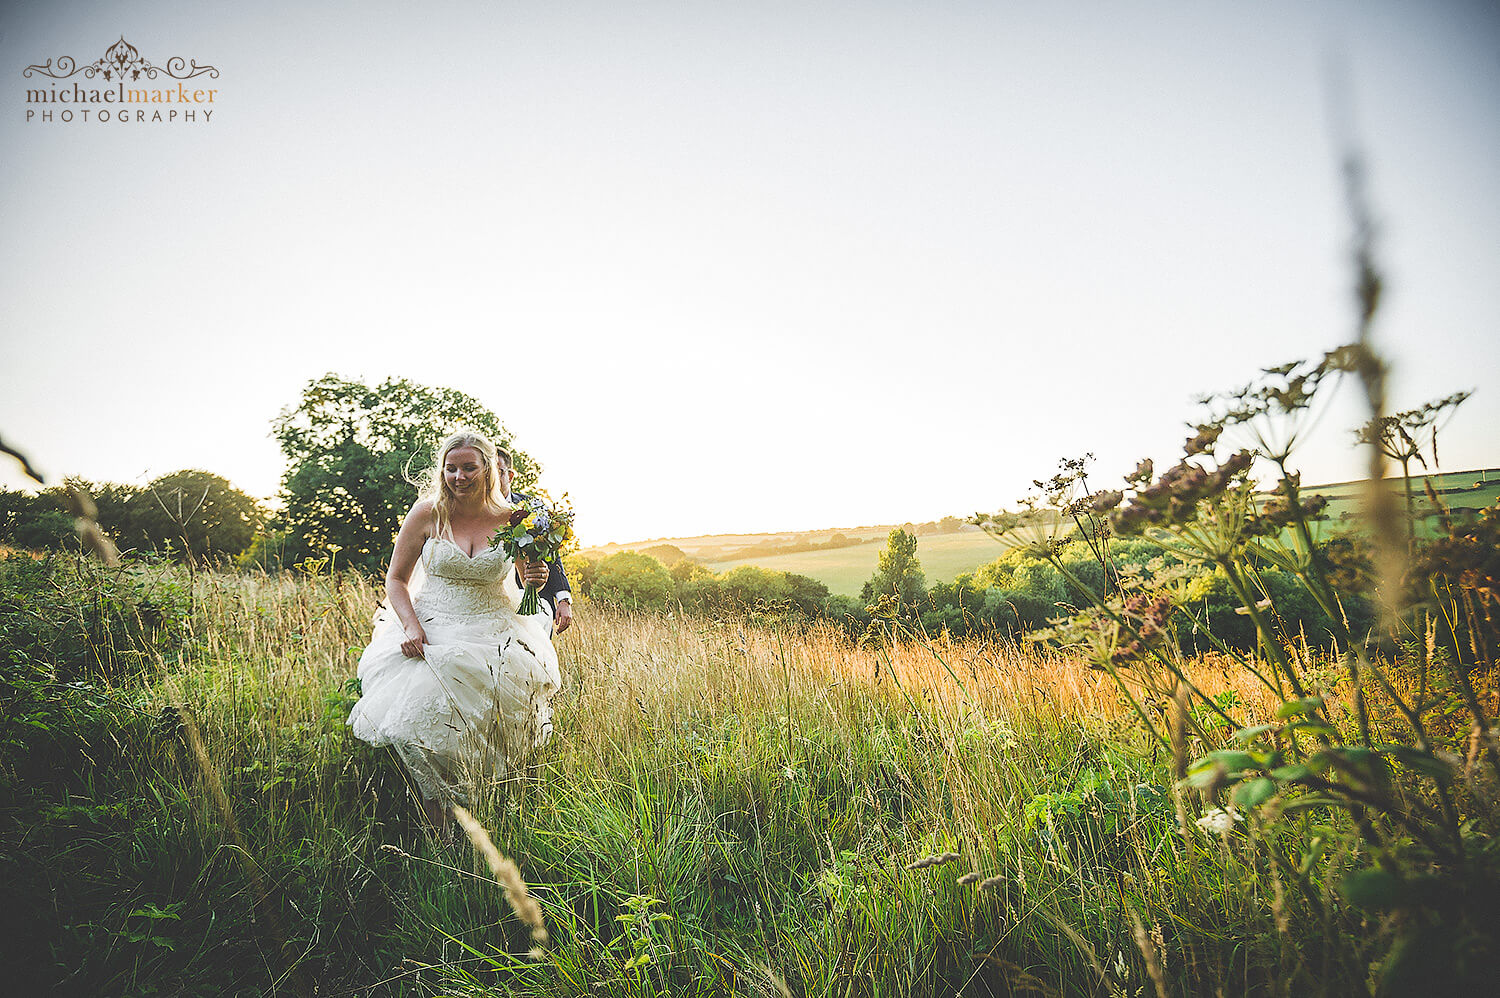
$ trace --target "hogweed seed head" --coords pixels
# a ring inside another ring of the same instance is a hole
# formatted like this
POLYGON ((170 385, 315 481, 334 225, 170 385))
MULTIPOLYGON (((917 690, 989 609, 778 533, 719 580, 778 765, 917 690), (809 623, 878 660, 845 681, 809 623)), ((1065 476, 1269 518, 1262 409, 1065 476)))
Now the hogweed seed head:
POLYGON ((1185 455, 1191 456, 1203 453, 1212 454, 1215 445, 1224 428, 1222 425, 1206 424, 1194 427, 1198 432, 1195 436, 1188 439, 1185 444, 1185 455))

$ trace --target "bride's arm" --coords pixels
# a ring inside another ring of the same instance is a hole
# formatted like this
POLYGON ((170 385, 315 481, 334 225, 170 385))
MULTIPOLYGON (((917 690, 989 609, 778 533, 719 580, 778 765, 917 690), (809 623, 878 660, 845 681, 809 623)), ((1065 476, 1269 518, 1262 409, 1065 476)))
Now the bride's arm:
POLYGON ((414 609, 409 589, 409 582, 431 528, 433 517, 431 503, 425 500, 418 502, 408 514, 397 536, 392 557, 386 577, 386 591, 389 605, 402 625, 406 637, 401 650, 409 657, 423 657, 422 645, 426 643, 426 636, 414 609))

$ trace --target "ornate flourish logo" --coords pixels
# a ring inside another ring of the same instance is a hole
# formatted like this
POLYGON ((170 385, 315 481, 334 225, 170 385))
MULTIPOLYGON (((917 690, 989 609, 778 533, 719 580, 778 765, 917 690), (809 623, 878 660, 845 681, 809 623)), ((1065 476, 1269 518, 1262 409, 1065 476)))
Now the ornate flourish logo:
POLYGON ((107 81, 139 80, 142 75, 153 80, 163 73, 174 79, 185 80, 204 75, 217 79, 220 72, 212 65, 203 65, 175 56, 167 60, 165 66, 157 66, 140 56, 138 49, 122 37, 108 48, 100 59, 79 68, 72 57, 62 56, 55 61, 49 58, 44 64, 27 66, 22 75, 30 79, 34 73, 57 79, 66 79, 80 72, 87 78, 102 76, 107 81))

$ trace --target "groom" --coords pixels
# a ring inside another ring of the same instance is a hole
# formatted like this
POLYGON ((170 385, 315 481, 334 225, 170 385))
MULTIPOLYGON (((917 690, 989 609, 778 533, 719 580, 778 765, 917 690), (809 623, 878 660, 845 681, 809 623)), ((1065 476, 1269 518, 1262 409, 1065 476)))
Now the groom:
MULTIPOLYGON (((559 559, 545 562, 549 570, 547 580, 537 594, 553 612, 555 632, 560 634, 570 626, 573 616, 568 580, 559 559)), ((511 456, 505 449, 497 447, 500 486, 508 501, 515 503, 530 499, 526 494, 510 491, 514 473, 511 456)), ((517 585, 522 584, 518 574, 517 585)))

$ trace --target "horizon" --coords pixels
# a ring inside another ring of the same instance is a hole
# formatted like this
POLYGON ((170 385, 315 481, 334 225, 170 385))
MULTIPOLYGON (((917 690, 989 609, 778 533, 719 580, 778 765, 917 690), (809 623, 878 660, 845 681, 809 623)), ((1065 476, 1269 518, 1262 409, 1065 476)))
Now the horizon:
MULTIPOLYGON (((675 541, 727 538, 777 537, 784 535, 800 535, 879 530, 884 531, 901 527, 941 523, 945 519, 952 518, 960 521, 960 528, 981 529, 969 519, 976 513, 998 511, 1002 506, 995 509, 964 514, 952 513, 920 519, 911 518, 898 522, 852 525, 844 524, 811 528, 794 528, 747 532, 725 531, 661 537, 647 537, 624 541, 614 541, 598 544, 580 544, 580 552, 614 547, 627 548, 636 545, 669 543, 675 541)), ((1496 465, 1450 470, 1441 469, 1421 473, 1418 477, 1428 477, 1477 474, 1483 477, 1493 473, 1500 477, 1500 462, 1496 465)), ((1368 478, 1356 478, 1334 482, 1316 482, 1302 487, 1305 491, 1316 494, 1317 490, 1365 484, 1368 478)), ((1383 481, 1396 482, 1402 480, 1398 474, 1391 474, 1383 481)))

